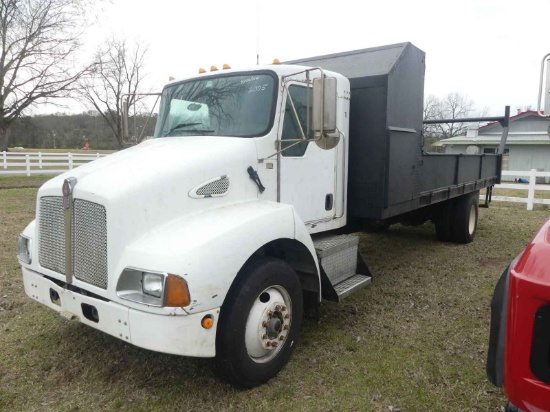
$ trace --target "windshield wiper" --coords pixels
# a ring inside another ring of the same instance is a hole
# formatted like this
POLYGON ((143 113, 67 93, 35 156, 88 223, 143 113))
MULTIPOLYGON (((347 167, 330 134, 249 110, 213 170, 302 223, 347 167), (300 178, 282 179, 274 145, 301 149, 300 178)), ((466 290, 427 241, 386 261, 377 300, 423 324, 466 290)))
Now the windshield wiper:
POLYGON ((209 133, 213 133, 216 131, 214 130, 198 130, 195 129, 191 130, 185 130, 181 132, 187 133, 204 134, 209 133))
POLYGON ((170 134, 177 129, 202 124, 201 122, 192 122, 190 123, 181 123, 175 126, 168 131, 164 136, 165 137, 166 137, 170 134))

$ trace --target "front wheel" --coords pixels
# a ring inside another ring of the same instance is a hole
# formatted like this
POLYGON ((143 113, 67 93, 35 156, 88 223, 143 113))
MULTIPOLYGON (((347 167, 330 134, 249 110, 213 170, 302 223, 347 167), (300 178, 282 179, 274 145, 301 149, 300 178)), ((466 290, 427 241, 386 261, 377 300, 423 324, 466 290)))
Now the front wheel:
POLYGON ((258 258, 246 264, 240 272, 230 290, 221 310, 216 342, 215 371, 225 380, 237 387, 248 388, 263 384, 276 375, 287 363, 299 334, 303 310, 303 300, 300 282, 294 270, 283 261, 271 258, 258 258))

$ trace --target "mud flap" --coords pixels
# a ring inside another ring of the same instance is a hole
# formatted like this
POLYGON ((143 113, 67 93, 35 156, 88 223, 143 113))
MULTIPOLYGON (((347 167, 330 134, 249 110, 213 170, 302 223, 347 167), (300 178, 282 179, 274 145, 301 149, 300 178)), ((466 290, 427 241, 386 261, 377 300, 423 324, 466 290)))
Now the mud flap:
POLYGON ((508 299, 509 281, 510 267, 509 265, 500 278, 496 285, 491 303, 491 319, 489 344, 486 369, 488 378, 492 384, 498 387, 503 387, 504 381, 504 363, 506 336, 506 328, 508 305, 508 299))

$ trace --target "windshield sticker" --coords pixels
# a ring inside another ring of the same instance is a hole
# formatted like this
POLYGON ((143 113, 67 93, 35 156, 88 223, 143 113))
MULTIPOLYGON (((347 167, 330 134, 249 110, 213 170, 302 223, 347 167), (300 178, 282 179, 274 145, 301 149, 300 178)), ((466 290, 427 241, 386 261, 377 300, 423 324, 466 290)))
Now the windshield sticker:
POLYGON ((248 93, 252 93, 256 92, 265 91, 269 84, 262 84, 264 85, 259 85, 251 86, 248 92, 248 93))
POLYGON ((253 75, 253 77, 246 79, 241 80, 241 84, 243 84, 258 80, 259 80, 259 77, 254 77, 253 75))

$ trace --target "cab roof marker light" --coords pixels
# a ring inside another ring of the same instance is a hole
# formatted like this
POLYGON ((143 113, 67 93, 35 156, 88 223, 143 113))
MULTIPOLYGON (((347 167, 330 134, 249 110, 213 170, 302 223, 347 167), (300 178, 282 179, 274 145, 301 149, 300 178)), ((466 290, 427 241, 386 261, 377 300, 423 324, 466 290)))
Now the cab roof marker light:
POLYGON ((203 68, 199 68, 199 74, 202 74, 208 72, 203 68))
POLYGON ((171 81, 175 80, 175 77, 173 76, 169 76, 169 81, 171 81))
POLYGON ((280 62, 279 59, 275 58, 272 63, 273 65, 277 65, 281 63, 280 62))
POLYGON ((211 66, 210 70, 211 72, 214 71, 218 71, 218 68, 215 66, 211 66))
POLYGON ((231 69, 231 66, 228 64, 223 64, 223 70, 231 69))

